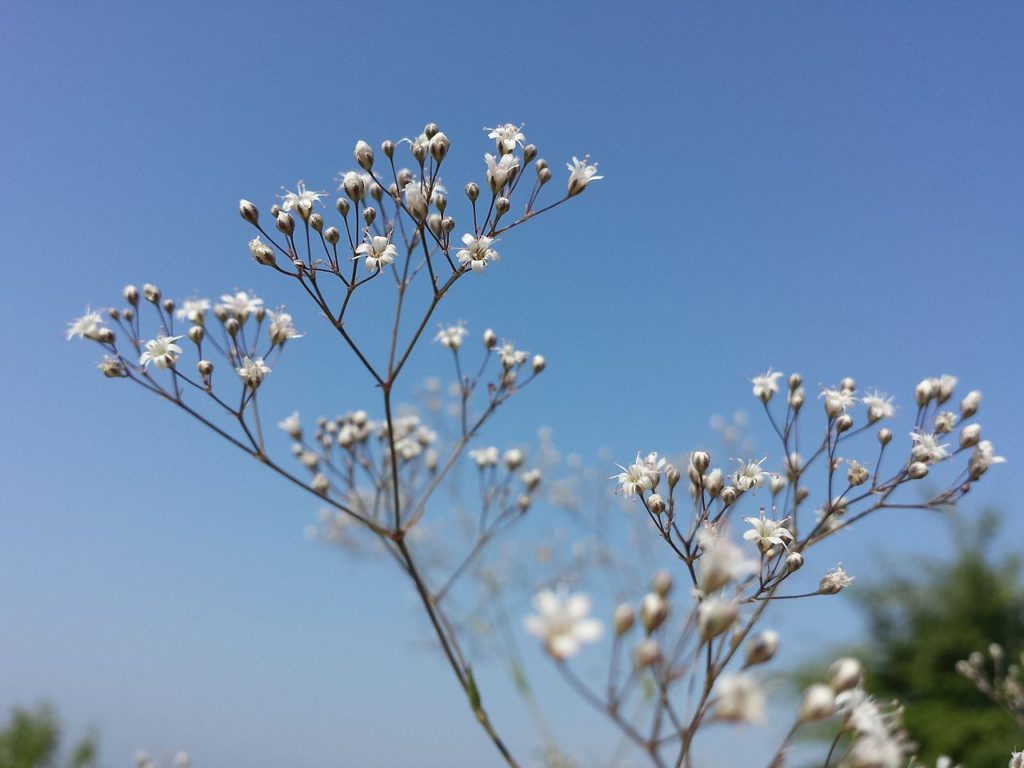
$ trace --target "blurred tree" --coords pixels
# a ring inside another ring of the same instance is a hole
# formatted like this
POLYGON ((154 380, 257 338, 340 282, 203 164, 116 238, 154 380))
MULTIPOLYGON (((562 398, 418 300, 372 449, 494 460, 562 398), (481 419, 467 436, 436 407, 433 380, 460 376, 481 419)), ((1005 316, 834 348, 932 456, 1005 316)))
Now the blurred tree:
MULTIPOLYGON (((7 724, 0 731, 0 768, 57 768, 60 748, 61 726, 52 707, 43 704, 34 711, 18 708, 13 711, 7 724)), ((90 736, 80 741, 72 750, 66 764, 70 768, 90 768, 96 764, 96 746, 94 738, 90 736)))
POLYGON ((960 521, 954 529, 958 553, 953 563, 930 561, 915 566, 910 573, 892 572, 880 581, 852 592, 866 615, 870 638, 860 653, 868 672, 866 688, 880 699, 896 698, 906 705, 905 725, 921 749, 920 756, 925 765, 934 765, 937 756, 946 754, 966 766, 996 766, 1005 764, 1011 748, 1024 745, 1024 735, 1016 721, 975 689, 974 685, 955 671, 956 662, 996 641, 1010 654, 1019 654, 1024 647, 1024 588, 1020 582, 1020 559, 1012 555, 997 563, 990 556, 990 546, 998 534, 998 517, 988 512, 980 520, 960 521))

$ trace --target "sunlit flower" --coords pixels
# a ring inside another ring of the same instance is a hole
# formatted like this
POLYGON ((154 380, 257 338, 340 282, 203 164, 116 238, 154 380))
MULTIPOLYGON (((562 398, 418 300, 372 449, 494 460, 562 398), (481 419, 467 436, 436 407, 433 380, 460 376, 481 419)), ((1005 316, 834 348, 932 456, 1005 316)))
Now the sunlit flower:
POLYGON ((501 258, 497 251, 490 247, 495 239, 483 236, 477 236, 467 233, 461 237, 465 247, 457 252, 457 257, 461 265, 469 265, 474 272, 481 272, 490 261, 497 261, 501 258))
POLYGON ((715 686, 716 697, 714 701, 713 712, 715 719, 726 721, 753 723, 762 721, 765 716, 765 698, 756 680, 749 674, 739 673, 722 675, 715 686))
POLYGON ((774 546, 786 547, 786 542, 792 540, 793 536, 791 531, 785 525, 789 517, 777 521, 766 518, 765 511, 762 507, 758 517, 745 517, 744 520, 752 526, 750 530, 744 531, 743 538, 748 541, 754 541, 761 552, 766 552, 774 546))
POLYGON ((175 313, 176 317, 180 320, 187 320, 192 323, 198 324, 202 324, 205 317, 205 313, 210 310, 211 303, 208 299, 201 298, 197 299, 185 299, 175 313))
POLYGON ((499 125, 493 128, 484 128, 485 131, 489 131, 488 138, 495 140, 500 154, 506 154, 514 152, 517 145, 522 145, 525 141, 525 137, 522 131, 523 125, 518 126, 508 123, 503 125, 499 125))
POLYGON ((247 291, 239 291, 234 294, 225 294, 221 296, 221 303, 217 305, 217 309, 225 312, 237 319, 240 323, 244 323, 250 314, 262 308, 264 302, 254 295, 250 295, 247 291))
POLYGON ((357 259, 361 256, 365 256, 365 262, 367 269, 374 270, 393 263, 397 254, 397 248, 391 241, 390 236, 372 235, 367 231, 364 241, 355 250, 356 256, 353 258, 357 259))
POLYGON ((77 336, 80 338, 94 340, 98 339, 102 326, 103 319, 100 313, 91 311, 87 308, 86 314, 68 323, 68 328, 65 333, 67 341, 77 336))
POLYGON ((854 391, 842 389, 824 389, 819 395, 819 399, 823 399, 826 412, 830 418, 835 418, 853 407, 855 402, 854 391))
POLYGON ((293 413, 278 423, 278 427, 295 440, 301 439, 302 434, 302 430, 299 412, 295 410, 293 413))
POLYGON ((890 418, 894 415, 895 407, 893 404, 893 397, 884 394, 876 390, 868 393, 861 401, 867 407, 869 423, 873 423, 884 418, 890 418))
POLYGON ((946 458, 950 455, 946 449, 949 444, 939 444, 938 439, 936 435, 916 431, 910 433, 913 443, 911 453, 914 459, 927 463, 936 463, 946 458))
POLYGON ((770 400, 773 394, 778 391, 778 379, 784 375, 782 372, 773 372, 770 368, 766 373, 756 376, 751 380, 753 385, 753 395, 765 403, 770 400))
POLYGON ((435 341, 439 342, 443 346, 454 351, 460 349, 468 332, 463 323, 461 321, 457 324, 441 328, 435 337, 435 341))
POLYGON ((293 192, 286 190, 284 195, 279 196, 282 201, 281 208, 285 211, 289 211, 298 209, 299 204, 305 202, 312 208, 315 203, 319 202, 320 197, 324 196, 326 192, 316 192, 306 189, 303 181, 300 180, 297 184, 297 191, 293 192))
POLYGON ((268 311, 267 314, 270 320, 269 329, 269 336, 270 340, 273 345, 282 345, 290 339, 300 338, 305 335, 298 332, 293 323, 293 319, 291 315, 283 311, 268 311))
POLYGON ((259 357, 251 360, 247 355, 243 360, 241 366, 235 370, 249 388, 255 389, 261 384, 263 380, 272 371, 264 362, 263 358, 259 357))
POLYGON ((968 464, 968 469, 971 479, 976 480, 993 464, 1005 463, 1005 457, 994 455, 994 449, 991 441, 985 440, 981 440, 974 448, 968 464))
POLYGON ((579 651, 582 643, 596 642, 602 634, 602 628, 599 622, 588 617, 591 604, 589 598, 581 593, 569 595, 565 590, 554 591, 544 590, 536 595, 533 602, 538 613, 527 617, 524 623, 528 632, 543 641, 545 649, 556 659, 561 661, 576 655, 579 651))
POLYGON ((726 535, 705 525, 697 534, 697 539, 701 547, 702 553, 699 562, 697 587, 706 594, 713 592, 736 580, 746 577, 757 570, 758 564, 757 560, 751 558, 726 535))
POLYGON ((843 569, 840 563, 836 568, 829 571, 826 574, 821 580, 819 586, 819 591, 823 594, 835 594, 851 584, 855 579, 843 569))
POLYGON ((597 174, 597 163, 590 164, 589 159, 589 154, 581 160, 574 156, 571 163, 566 164, 570 174, 567 186, 567 194, 570 197, 583 192, 589 183, 594 180, 598 180, 604 177, 597 174))
POLYGON ((768 473, 762 468, 761 464, 765 461, 767 457, 765 457, 760 460, 749 460, 747 461, 739 460, 740 467, 735 474, 734 481, 737 488, 742 491, 746 491, 755 488, 759 488, 763 486, 768 473))
POLYGON ((651 490, 656 486, 660 477, 660 464, 650 461, 651 456, 656 458, 656 454, 650 454, 647 459, 642 459, 638 452, 635 462, 628 467, 617 465, 624 471, 610 478, 618 481, 619 491, 626 496, 641 495, 646 491, 651 490))
POLYGON ((513 154, 503 154, 500 159, 488 153, 483 156, 487 165, 486 176, 490 189, 495 194, 503 188, 519 165, 519 161, 513 154))
POLYGON ((166 369, 174 365, 182 352, 182 348, 175 343, 181 336, 170 337, 159 334, 156 339, 144 342, 145 350, 140 357, 139 364, 145 368, 151 362, 159 369, 166 369))
POLYGON ((483 469, 487 467, 496 466, 499 460, 499 452, 496 446, 490 446, 483 448, 469 451, 470 458, 477 464, 478 468, 483 469))

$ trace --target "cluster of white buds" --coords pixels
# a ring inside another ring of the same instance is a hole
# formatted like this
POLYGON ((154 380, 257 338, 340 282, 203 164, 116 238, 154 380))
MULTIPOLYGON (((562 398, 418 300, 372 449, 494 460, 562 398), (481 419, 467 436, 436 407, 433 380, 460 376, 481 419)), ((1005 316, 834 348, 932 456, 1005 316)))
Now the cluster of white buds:
POLYGON ((1024 729, 1024 680, 1022 680, 1022 668, 1024 668, 1024 651, 1015 659, 1007 656, 1005 649, 999 644, 993 643, 988 646, 987 656, 979 651, 972 652, 967 659, 958 661, 956 665, 956 671, 972 682, 980 692, 998 704, 1014 717, 1024 729))

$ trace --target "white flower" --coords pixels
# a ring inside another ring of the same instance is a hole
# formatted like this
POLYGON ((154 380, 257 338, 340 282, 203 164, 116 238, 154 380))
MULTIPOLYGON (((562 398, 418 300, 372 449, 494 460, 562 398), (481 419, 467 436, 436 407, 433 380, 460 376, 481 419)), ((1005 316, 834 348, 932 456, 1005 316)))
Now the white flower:
POLYGON ((761 488, 764 484, 765 478, 768 474, 760 465, 768 458, 765 457, 757 461, 751 460, 747 461, 739 460, 740 466, 739 470, 735 474, 734 481, 739 490, 746 491, 752 488, 761 488))
POLYGON ((499 452, 497 447, 491 446, 483 448, 469 451, 470 456, 476 463, 479 469, 483 469, 487 467, 497 465, 499 458, 499 452))
POLYGON ((445 327, 443 325, 435 337, 435 341, 439 342, 443 346, 454 351, 461 347, 468 332, 461 320, 458 324, 445 327))
POLYGON ((495 194, 504 187, 519 165, 518 159, 513 154, 505 154, 498 158, 488 153, 484 157, 487 167, 486 176, 490 189, 495 194))
POLYGON ((501 258, 497 251, 492 249, 493 238, 482 236, 478 237, 466 232, 462 237, 465 248, 458 250, 457 257, 461 265, 469 265, 474 272, 481 272, 490 261, 497 261, 501 258))
POLYGON ((890 418, 894 415, 895 409, 893 402, 893 397, 884 394, 876 390, 869 393, 862 399, 862 403, 867 407, 869 423, 873 423, 884 418, 890 418))
POLYGON ((916 431, 909 434, 914 442, 911 451, 913 459, 927 463, 936 463, 948 457, 947 444, 939 444, 938 439, 936 435, 916 431))
POLYGON ((831 418, 835 418, 851 408, 855 404, 854 390, 848 390, 824 389, 819 395, 819 399, 824 399, 824 404, 827 415, 831 418))
POLYGON ((185 320, 197 324, 202 324, 205 317, 205 313, 209 310, 211 305, 209 299, 185 299, 175 313, 176 317, 180 320, 185 320))
POLYGON ((312 205, 318 202, 320 198, 326 194, 325 192, 316 192, 306 189, 303 181, 299 180, 297 184, 297 192, 293 192, 286 190, 284 195, 279 196, 282 200, 281 210, 288 211, 298 209, 300 203, 306 202, 312 210, 312 205))
POLYGON ((391 241, 390 236, 371 235, 367 230, 364 242, 356 247, 354 260, 365 255, 365 262, 367 269, 374 270, 393 263, 397 254, 397 248, 391 241))
POLYGON ((182 352, 182 348, 173 342, 183 337, 179 336, 170 337, 159 334, 156 339, 145 342, 145 352, 140 356, 139 364, 145 368, 151 362, 159 369, 166 369, 173 366, 182 352))
POLYGON ((660 465, 648 461, 652 457, 656 457, 656 454, 650 454, 648 459, 642 459, 638 452, 635 462, 628 467, 618 465, 623 471, 609 479, 615 479, 618 483, 620 492, 626 496, 641 495, 646 491, 651 490, 657 485, 660 474, 660 465))
POLYGON ((516 349, 513 343, 509 342, 504 342, 498 353, 501 364, 507 370, 525 364, 528 354, 526 351, 516 349))
POLYGON ((246 356, 243 360, 241 366, 235 370, 248 387, 255 390, 262 382, 265 377, 271 373, 271 369, 267 366, 262 358, 258 357, 253 360, 246 356))
POLYGON ((127 372, 124 365, 119 357, 109 355, 105 355, 101 363, 96 366, 106 377, 113 378, 125 376, 127 372))
POLYGON ((994 448, 990 440, 982 440, 975 446, 968 464, 968 468, 969 474, 972 480, 978 479, 993 464, 1005 463, 1005 457, 994 455, 994 448))
POLYGON ((102 325, 103 319, 100 313, 94 312, 87 308, 86 313, 82 316, 66 324, 69 326, 65 333, 66 339, 70 340, 76 336, 84 339, 97 340, 102 329, 102 325))
POLYGON ((488 138, 496 140, 498 150, 502 155, 514 152, 517 145, 523 145, 525 141, 525 137, 522 132, 523 124, 518 127, 510 123, 499 125, 493 128, 484 128, 485 131, 489 131, 488 138))
POLYGON ((278 427, 295 440, 301 439, 302 431, 300 416, 298 411, 294 411, 293 413, 278 423, 278 427))
POLYGON ((850 585, 854 581, 854 577, 850 576, 839 563, 836 568, 827 572, 825 576, 821 579, 819 586, 819 591, 823 594, 836 594, 844 588, 850 585))
POLYGON ((1010 762, 1009 760, 1008 768, 1024 768, 1024 752, 1016 751, 1011 754, 1010 762))
POLYGON ((581 160, 574 156, 571 163, 567 163, 567 168, 570 172, 567 187, 567 195, 570 197, 583 192, 589 183, 594 180, 598 180, 604 177, 597 174, 597 163, 590 164, 588 154, 581 160))
POLYGON ((269 330, 269 337, 272 345, 282 345, 290 339, 300 338, 305 335, 298 332, 294 325, 292 316, 288 313, 281 311, 276 312, 268 310, 267 315, 270 319, 269 330))
POLYGON ((790 530, 785 527, 788 517, 778 521, 766 518, 764 509, 762 507, 758 517, 747 517, 743 519, 753 527, 743 533, 743 538, 748 541, 754 541, 761 552, 766 552, 775 545, 786 547, 786 542, 794 538, 790 530))
POLYGON ((753 384, 753 394, 763 402, 766 403, 770 400, 773 394, 778 391, 778 379, 784 375, 782 372, 773 372, 770 368, 766 373, 756 376, 751 380, 753 384))
POLYGON ((747 673, 721 675, 714 689, 717 694, 713 712, 716 719, 725 721, 753 723, 763 721, 765 714, 765 699, 756 680, 747 673))
POLYGON ((263 307, 263 301, 255 296, 245 291, 239 291, 234 294, 225 294, 221 296, 221 303, 217 305, 217 309, 226 312, 237 319, 240 323, 244 323, 250 314, 263 307))
POLYGON ((539 615, 528 616, 524 623, 528 632, 542 640, 547 651, 556 659, 560 661, 570 658, 579 652, 581 643, 593 642, 599 639, 602 633, 600 622, 586 617, 590 610, 590 600, 586 595, 579 593, 570 595, 565 591, 543 590, 534 597, 534 605, 539 615))
POLYGON ((698 632, 701 639, 706 641, 718 636, 730 629, 737 620, 739 613, 739 606, 735 601, 716 597, 707 597, 698 604, 697 615, 698 632))
POLYGON ((759 562, 749 557, 725 535, 705 525, 697 534, 697 539, 703 551, 698 561, 698 587, 705 594, 713 592, 736 580, 756 572, 759 562))
POLYGON ((418 181, 411 181, 405 185, 403 190, 406 202, 406 207, 414 218, 419 222, 425 221, 427 216, 428 204, 423 189, 418 181))

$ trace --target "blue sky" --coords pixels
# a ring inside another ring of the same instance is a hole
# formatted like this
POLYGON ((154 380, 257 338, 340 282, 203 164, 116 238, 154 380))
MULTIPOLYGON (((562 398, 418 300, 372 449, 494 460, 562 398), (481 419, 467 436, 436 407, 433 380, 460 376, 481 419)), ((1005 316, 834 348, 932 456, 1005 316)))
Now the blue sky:
MULTIPOLYGON (((1004 551, 1024 533, 1012 481, 1024 447, 1020 429, 1024 154, 1021 143, 1024 11, 1019 4, 904 3, 523 4, 497 11, 478 4, 209 4, 100 3, 84 6, 12 2, 0 33, 0 181, 8 271, 0 289, 8 336, 0 414, 0 707, 52 698, 75 729, 100 728, 106 765, 125 765, 136 747, 190 749, 200 766, 403 765, 414 748, 418 765, 485 764, 491 759, 437 659, 418 642, 423 629, 406 588, 378 563, 352 562, 302 537, 316 507, 142 393, 100 379, 93 349, 63 341, 63 324, 88 305, 113 303, 125 282, 155 282, 175 297, 252 287, 271 304, 288 303, 302 328, 315 329, 317 317, 295 291, 247 259, 249 231, 234 211, 241 196, 266 206, 297 179, 329 190, 358 139, 402 138, 435 119, 453 140, 450 187, 481 176, 485 125, 519 120, 555 169, 573 154, 591 153, 605 176, 576 203, 505 238, 500 265, 461 286, 439 318, 495 328, 551 361, 546 375, 493 424, 488 440, 527 443, 539 425, 551 426, 561 446, 591 457, 604 447, 622 461, 639 449, 675 453, 713 442, 708 417, 752 406, 748 378, 768 367, 801 372, 812 387, 847 376, 897 394, 905 405, 918 378, 950 371, 985 393, 980 423, 1010 464, 995 470, 961 508, 968 517, 989 503, 1007 512, 1004 551)), ((300 404, 307 413, 373 406, 365 376, 320 330, 288 353, 266 404, 272 417, 300 404)), ((842 555, 850 570, 868 578, 880 559, 949 552, 949 527, 926 515, 911 514, 863 529, 842 555)), ((554 679, 541 683, 568 744, 598 721, 554 679)), ((812 642, 854 631, 847 603, 784 621, 812 642)), ((519 705, 492 694, 515 743, 533 738, 519 705)), ((414 357, 412 378, 448 372, 435 348, 414 357)))

